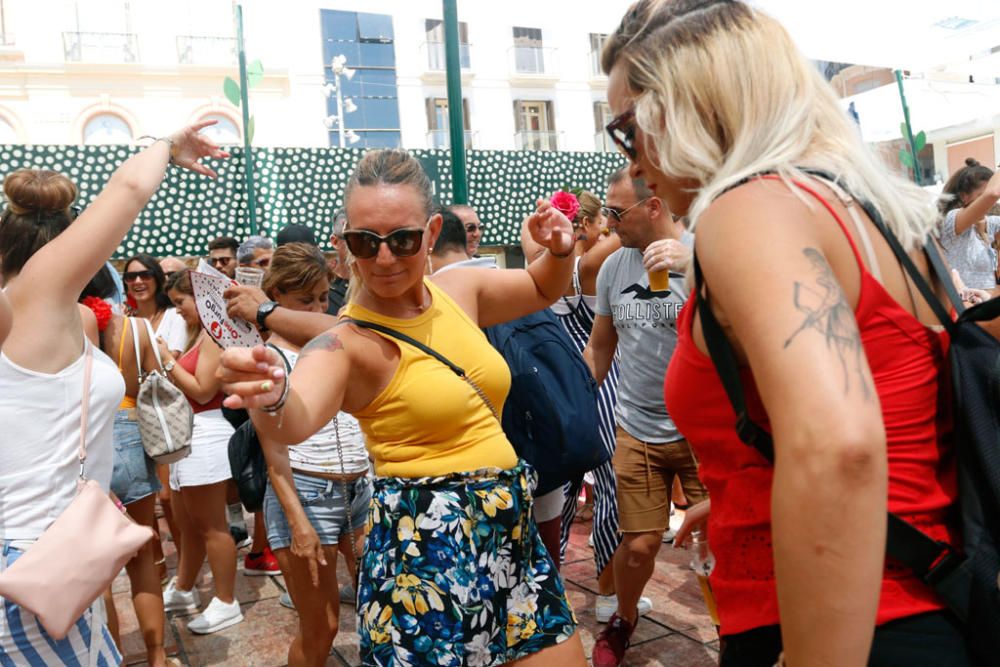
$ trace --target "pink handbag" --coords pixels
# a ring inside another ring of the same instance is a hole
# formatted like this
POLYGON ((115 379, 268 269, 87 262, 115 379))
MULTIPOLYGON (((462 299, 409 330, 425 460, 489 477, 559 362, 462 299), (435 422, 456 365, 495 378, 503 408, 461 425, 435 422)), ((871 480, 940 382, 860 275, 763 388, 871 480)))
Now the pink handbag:
POLYGON ((84 472, 91 372, 93 360, 92 346, 88 342, 86 350, 79 450, 80 472, 77 495, 66 510, 55 520, 36 542, 7 569, 0 574, 0 596, 12 601, 37 616, 40 623, 53 639, 62 640, 88 607, 105 591, 124 566, 155 535, 151 529, 135 523, 124 514, 97 482, 86 479, 84 472))

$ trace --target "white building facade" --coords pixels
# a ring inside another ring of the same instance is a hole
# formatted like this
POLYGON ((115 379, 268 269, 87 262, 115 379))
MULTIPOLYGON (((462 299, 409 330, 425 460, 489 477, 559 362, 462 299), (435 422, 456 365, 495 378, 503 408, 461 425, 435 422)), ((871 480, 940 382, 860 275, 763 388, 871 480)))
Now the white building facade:
MULTIPOLYGON (((237 79, 235 2, 225 0, 0 0, 0 143, 41 144, 131 143, 144 135, 158 136, 186 123, 215 118, 214 138, 227 145, 242 142, 243 114, 222 92, 225 77, 237 79)), ((323 147, 341 145, 336 95, 327 95, 337 79, 330 67, 332 56, 343 55, 354 76, 339 79, 346 102, 344 117, 345 143, 358 147, 447 148, 449 144, 441 1, 434 0, 247 0, 243 5, 247 61, 261 60, 264 75, 249 91, 255 146, 323 147)), ((598 65, 603 38, 617 26, 629 0, 600 3, 458 0, 466 144, 474 149, 589 151, 609 149, 601 128, 608 120, 605 79, 598 65)))

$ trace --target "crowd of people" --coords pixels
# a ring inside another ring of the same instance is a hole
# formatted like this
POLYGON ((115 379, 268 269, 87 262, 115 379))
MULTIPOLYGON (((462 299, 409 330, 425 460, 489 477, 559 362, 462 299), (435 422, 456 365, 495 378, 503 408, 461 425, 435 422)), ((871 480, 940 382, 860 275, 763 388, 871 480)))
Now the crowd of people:
MULTIPOLYGON (((372 150, 359 159, 332 220, 284 227, 275 237, 217 238, 207 245, 204 262, 231 279, 240 266, 264 271, 260 287, 235 283, 226 291, 228 314, 257 326, 267 345, 221 349, 202 326, 194 299, 191 258, 129 256, 120 276, 107 262, 171 166, 213 178, 210 161, 228 157, 193 125, 157 141, 121 165, 93 203, 78 213, 75 186, 65 175, 24 168, 5 177, 6 207, 0 219, 0 417, 9 431, 0 442, 0 573, 14 565, 74 498, 83 388, 89 396, 86 475, 109 490, 133 520, 158 532, 125 566, 150 666, 178 664, 164 652, 164 614, 190 613, 189 632, 208 635, 244 621, 235 590, 239 547, 249 545, 244 573, 283 576, 300 625, 287 653, 289 665, 324 665, 338 631, 342 601, 356 605, 361 658, 365 665, 587 664, 578 624, 559 571, 582 489, 587 496, 598 591, 594 612, 603 625, 589 658, 595 667, 624 665, 634 630, 653 603, 643 595, 664 542, 710 544, 714 564, 705 591, 717 619, 723 667, 842 665, 958 667, 979 664, 967 647, 968 629, 923 580, 885 556, 888 510, 942 543, 961 548, 952 416, 940 399, 949 382, 945 366, 948 339, 872 215, 876 210, 945 305, 945 288, 921 249, 938 239, 966 303, 990 300, 998 291, 1000 173, 971 160, 948 180, 939 202, 877 161, 829 88, 776 21, 743 3, 718 0, 638 0, 609 38, 602 55, 613 119, 607 130, 629 164, 607 176, 607 191, 540 199, 521 227, 526 269, 503 269, 480 249, 484 225, 471 205, 440 206, 419 161, 403 150, 372 150), (536 497, 537 471, 511 443, 501 418, 512 380, 507 363, 482 330, 550 308, 599 387, 594 408, 606 464, 536 497), (187 397, 194 419, 188 456, 157 466, 144 450, 135 401, 146 374, 159 369, 187 397), (228 452, 231 439, 248 430, 260 441, 269 478, 262 506, 247 526, 234 487, 228 452), (730 352, 747 405, 740 421, 719 374, 716 334, 730 352), (178 554, 176 574, 169 580, 155 511, 159 503, 178 554), (773 462, 745 443, 748 420, 773 438, 773 462), (215 591, 204 605, 195 584, 207 559, 215 591), (682 529, 669 532, 671 512, 686 509, 682 529), (315 228, 328 229, 330 253, 321 251, 315 228), (340 559, 355 584, 338 589, 340 559)), ((0 665, 120 664, 115 608, 109 595, 95 600, 65 639, 54 639, 29 610, 8 599, 0 612, 0 665)))

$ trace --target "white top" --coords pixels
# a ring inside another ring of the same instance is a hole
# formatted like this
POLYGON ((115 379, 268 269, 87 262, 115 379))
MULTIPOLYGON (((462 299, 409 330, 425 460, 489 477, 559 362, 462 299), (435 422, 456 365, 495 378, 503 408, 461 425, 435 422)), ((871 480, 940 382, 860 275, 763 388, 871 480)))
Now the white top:
MULTIPOLYGON (((75 498, 79 471, 78 454, 85 354, 56 374, 41 373, 20 367, 0 351, 0 422, 3 426, 3 434, 0 438, 0 540, 36 540, 75 498)), ((113 454, 113 419, 125 392, 124 381, 112 359, 94 347, 87 438, 86 476, 108 490, 112 474, 113 454)))
POLYGON ((187 347, 188 332, 186 323, 181 315, 177 312, 175 308, 171 307, 165 311, 155 332, 155 335, 163 338, 170 350, 176 352, 183 352, 187 347))
POLYGON ((994 272, 997 265, 996 251, 990 245, 1000 229, 1000 216, 986 216, 986 233, 990 243, 984 243, 972 226, 960 235, 956 234, 956 218, 960 209, 949 210, 941 224, 939 238, 950 267, 958 271, 960 276, 967 287, 985 290, 992 290, 998 285, 994 272))
MULTIPOLYGON (((291 468, 298 471, 340 474, 352 474, 369 470, 369 463, 362 432, 358 422, 353 416, 341 411, 334 419, 305 441, 288 449, 291 468), (337 432, 338 426, 343 460, 342 470, 337 445, 337 432)), ((285 348, 281 348, 293 369, 300 355, 285 348)))

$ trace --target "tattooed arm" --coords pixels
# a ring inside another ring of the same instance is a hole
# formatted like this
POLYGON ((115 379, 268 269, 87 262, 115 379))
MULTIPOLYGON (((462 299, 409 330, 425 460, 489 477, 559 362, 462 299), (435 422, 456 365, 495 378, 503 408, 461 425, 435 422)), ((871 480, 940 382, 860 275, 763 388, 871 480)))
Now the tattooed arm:
POLYGON ((315 433, 338 413, 342 407, 351 366, 351 358, 341 339, 347 333, 344 327, 336 327, 319 335, 304 347, 288 381, 290 385, 285 406, 278 413, 265 413, 258 408, 274 405, 280 400, 286 381, 283 362, 274 350, 261 346, 254 348, 232 348, 223 353, 220 374, 225 392, 231 394, 224 403, 231 408, 248 407, 254 425, 262 439, 267 438, 277 443, 289 445, 300 443, 315 433))
POLYGON ((698 222, 698 255, 718 318, 726 324, 736 352, 749 362, 773 430, 776 458, 771 500, 773 553, 784 646, 788 665, 859 666, 866 664, 875 622, 884 559, 887 486, 885 435, 879 403, 854 316, 860 286, 859 269, 841 229, 821 206, 808 207, 777 183, 750 183, 719 198, 698 222))

